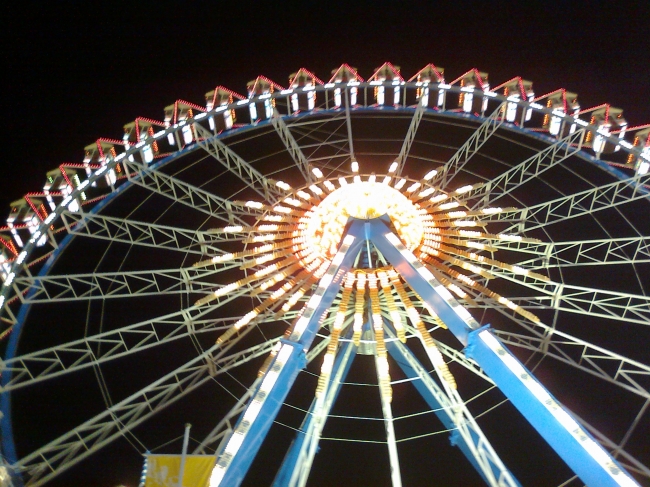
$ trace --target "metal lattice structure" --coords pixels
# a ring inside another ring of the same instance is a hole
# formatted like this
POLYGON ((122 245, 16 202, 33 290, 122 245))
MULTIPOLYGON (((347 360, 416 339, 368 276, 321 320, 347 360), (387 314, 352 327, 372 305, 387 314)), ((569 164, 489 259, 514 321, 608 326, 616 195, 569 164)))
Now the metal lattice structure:
POLYGON ((491 88, 486 74, 473 69, 447 83, 442 69, 429 64, 406 82, 397 67, 386 62, 365 82, 351 66, 341 65, 326 84, 305 68, 292 75, 287 89, 262 76, 249 83, 246 97, 220 86, 206 94, 205 106, 179 100, 166 108, 164 121, 139 118, 125 125, 123 139, 100 139, 86 147, 84 161, 51 171, 43 188, 15 202, 0 235, 0 305, 5 347, 1 380, 2 455, 15 485, 41 486, 118 439, 126 438, 142 449, 155 441, 146 431, 163 428, 160 415, 192 416, 195 434, 203 434, 194 453, 215 454, 213 485, 237 485, 247 475, 261 475, 254 461, 282 445, 288 454, 262 483, 305 485, 323 473, 318 448, 343 454, 351 447, 382 448, 384 470, 393 485, 401 485, 406 470, 409 444, 450 435, 457 456, 475 468, 470 474, 492 486, 525 483, 526 469, 489 434, 502 411, 507 419, 517 409, 577 475, 560 466, 555 480, 558 484, 631 485, 650 482, 647 434, 650 394, 648 269, 650 126, 628 127, 621 110, 605 105, 581 110, 576 95, 562 90, 536 97, 531 82, 516 78, 491 88), (356 388, 375 399, 374 413, 346 412, 347 391, 356 388), (29 424, 32 417, 57 425, 38 435, 29 424), (381 439, 349 424, 381 424, 381 439), (81 394, 89 397, 68 420, 60 420, 61 410, 74 410, 81 394), (419 399, 400 403, 409 388, 419 399))

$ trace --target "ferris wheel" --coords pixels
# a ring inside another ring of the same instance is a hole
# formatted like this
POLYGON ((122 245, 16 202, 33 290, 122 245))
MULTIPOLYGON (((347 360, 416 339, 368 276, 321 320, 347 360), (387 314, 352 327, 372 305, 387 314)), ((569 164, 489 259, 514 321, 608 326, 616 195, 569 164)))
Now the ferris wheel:
POLYGON ((125 125, 122 139, 100 139, 86 147, 84 161, 51 170, 43 187, 13 203, 6 227, 0 229, 0 304, 5 346, 1 384, 3 485, 37 486, 55 483, 59 474, 99 460, 114 442, 128 444, 133 457, 173 437, 176 424, 193 423, 193 453, 216 455, 210 485, 288 485, 377 484, 430 485, 447 468, 450 476, 493 485, 524 485, 551 469, 557 485, 635 485, 650 482, 647 432, 650 400, 649 196, 650 126, 629 127, 620 109, 607 104, 584 109, 575 94, 561 89, 540 96, 520 76, 491 87, 486 73, 473 69, 449 82, 441 68, 429 64, 406 81, 397 66, 385 62, 367 81, 345 63, 325 82, 305 68, 291 75, 286 88, 262 75, 248 84, 245 96, 219 85, 206 94, 205 105, 179 100, 165 108, 163 120, 139 118, 125 125), (431 478, 408 473, 421 467, 431 478), (373 471, 360 473, 365 461, 373 471))

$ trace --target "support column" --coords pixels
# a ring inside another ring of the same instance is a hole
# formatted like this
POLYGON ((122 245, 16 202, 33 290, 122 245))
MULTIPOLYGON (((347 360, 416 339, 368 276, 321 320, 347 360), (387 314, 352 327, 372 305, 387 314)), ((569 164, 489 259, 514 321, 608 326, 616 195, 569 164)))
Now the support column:
POLYGON ((327 417, 340 391, 341 385, 345 379, 355 356, 357 348, 348 336, 348 340, 342 342, 337 354, 327 388, 320 397, 314 399, 300 430, 297 434, 276 476, 273 487, 302 486, 306 484, 308 476, 327 417))

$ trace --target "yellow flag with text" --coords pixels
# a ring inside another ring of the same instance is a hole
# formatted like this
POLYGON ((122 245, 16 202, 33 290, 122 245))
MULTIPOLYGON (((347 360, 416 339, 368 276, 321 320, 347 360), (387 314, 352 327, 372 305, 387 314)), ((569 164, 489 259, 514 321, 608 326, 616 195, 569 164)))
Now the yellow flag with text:
MULTIPOLYGON (((181 455, 146 455, 147 462, 145 483, 145 487, 179 487, 179 479, 181 463, 181 455)), ((198 455, 186 455, 182 487, 208 487, 210 476, 213 468, 216 462, 216 456, 198 455)))

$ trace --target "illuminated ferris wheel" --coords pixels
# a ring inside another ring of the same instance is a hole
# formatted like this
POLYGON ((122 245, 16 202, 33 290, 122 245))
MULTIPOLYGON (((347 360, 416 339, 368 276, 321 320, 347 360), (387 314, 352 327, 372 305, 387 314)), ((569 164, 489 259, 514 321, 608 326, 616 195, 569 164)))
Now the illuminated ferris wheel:
MULTIPOLYGON (((332 467, 331 461, 368 463, 393 486, 403 485, 418 455, 437 440, 468 466, 463 474, 489 485, 519 485, 533 467, 505 446, 525 424, 535 451, 547 441, 559 485, 635 485, 650 482, 647 433, 650 398, 649 202, 650 126, 628 127, 621 110, 607 104, 583 110, 574 94, 562 89, 538 97, 530 82, 518 77, 491 87, 487 74, 473 69, 449 82, 440 67, 428 65, 406 81, 396 66, 386 62, 366 81, 349 65, 341 65, 326 83, 304 68, 291 75, 287 89, 263 76, 247 84, 246 96, 220 86, 206 94, 205 106, 179 100, 166 108, 164 121, 141 118, 125 125, 123 139, 100 139, 87 147, 81 164, 64 164, 48 173, 44 187, 16 202, 0 234, 1 315, 5 345, 1 385, 3 485, 44 486, 61 473, 103 455, 101 448, 126 438, 139 453, 162 441, 167 426, 192 421, 195 453, 215 455, 209 486, 238 485, 255 475, 257 485, 331 485, 346 474, 332 467)), ((437 449, 424 466, 430 472, 444 469, 437 449)))

